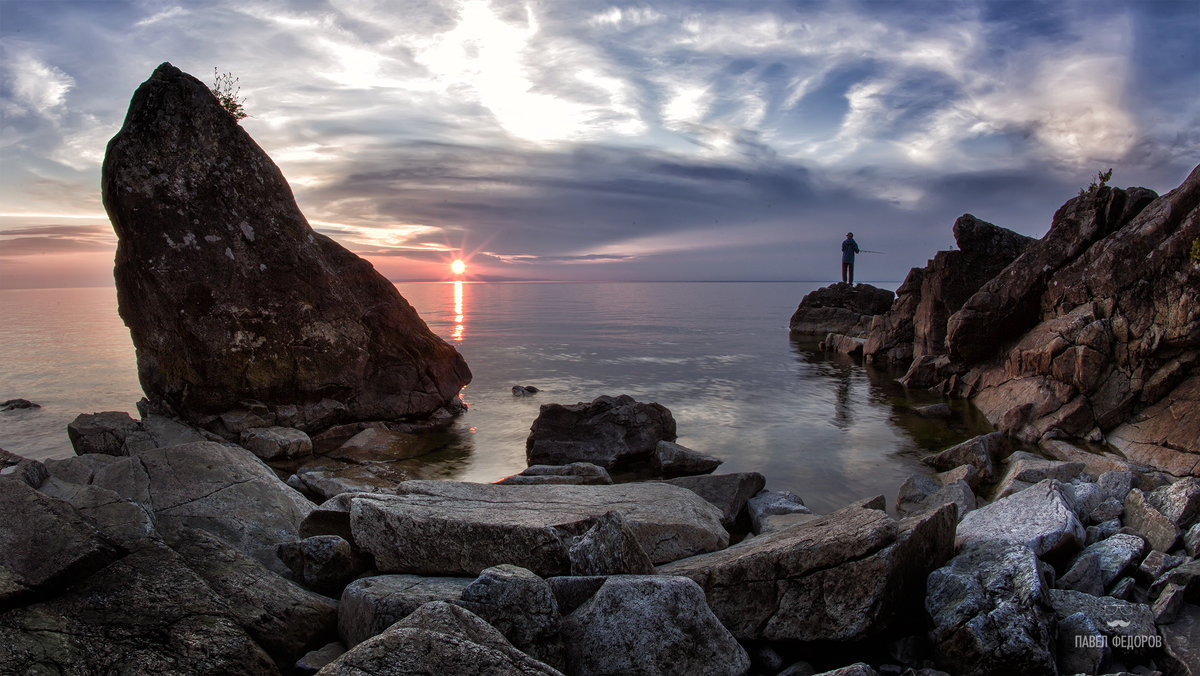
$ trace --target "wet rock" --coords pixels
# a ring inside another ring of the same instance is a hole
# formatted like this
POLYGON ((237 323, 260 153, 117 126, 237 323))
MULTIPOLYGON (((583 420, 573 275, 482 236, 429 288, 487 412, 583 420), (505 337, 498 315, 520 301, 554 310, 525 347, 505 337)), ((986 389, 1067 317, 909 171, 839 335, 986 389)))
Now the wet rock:
POLYGON ((45 464, 37 460, 25 458, 0 448, 0 480, 8 478, 15 479, 23 482, 32 488, 38 488, 51 475, 45 464))
POLYGON ((629 526, 619 512, 611 511, 597 518, 592 526, 583 534, 572 539, 568 552, 570 563, 570 575, 575 576, 623 575, 646 575, 654 573, 654 566, 629 526))
POLYGON ((340 598, 338 613, 338 631, 345 645, 351 648, 366 640, 383 632, 390 626, 414 612, 424 604, 434 601, 456 603, 461 599, 462 591, 476 578, 466 577, 424 577, 409 575, 384 575, 357 579, 346 587, 340 598))
POLYGON ((573 673, 710 674, 742 675, 750 669, 750 660, 746 652, 706 605, 704 591, 688 578, 659 575, 655 576, 623 576, 609 578, 593 596, 564 620, 562 632, 567 649, 568 672, 573 673))
POLYGON ((407 617, 389 627, 382 633, 355 646, 319 672, 324 676, 405 676, 409 674, 491 674, 560 675, 558 671, 536 660, 512 646, 501 633, 467 610, 444 602, 434 601, 422 606, 407 617))
POLYGON ((260 401, 273 417, 280 407, 318 408, 328 398, 340 402, 351 420, 389 419, 407 415, 427 415, 452 402, 471 375, 456 350, 432 333, 395 287, 368 263, 309 227, 280 171, 212 95, 204 83, 164 63, 134 94, 123 127, 108 145, 102 169, 102 198, 118 239, 115 272, 119 310, 137 349, 139 379, 152 404, 217 428, 221 413, 239 408, 244 400, 260 401))
POLYGON ((833 333, 855 336, 865 336, 875 315, 881 315, 891 307, 895 296, 891 291, 864 284, 853 285, 842 283, 817 289, 805 295, 789 322, 791 333, 821 336, 833 333))
POLYGON ((620 512, 651 560, 658 564, 725 547, 729 536, 720 523, 720 511, 691 491, 663 483, 624 484, 609 486, 508 486, 441 481, 410 481, 400 485, 398 496, 350 496, 350 519, 354 542, 372 554, 380 571, 425 574, 476 575, 485 568, 503 563, 519 565, 541 575, 566 574, 570 569, 569 550, 570 536, 587 532, 596 518, 610 511, 620 512))
POLYGON ((723 461, 717 458, 691 449, 670 441, 663 440, 658 442, 655 448, 654 463, 661 475, 669 477, 704 474, 714 471, 723 461))
POLYGON ((437 446, 432 446, 429 440, 418 435, 396 432, 386 428, 368 427, 350 438, 337 449, 327 455, 331 458, 350 461, 361 460, 401 460, 421 456, 437 450, 437 446))
POLYGON ((955 674, 1056 674, 1056 665, 1051 649, 1054 632, 1054 621, 1049 603, 1049 590, 1041 574, 1036 554, 1025 545, 993 540, 965 546, 947 565, 929 574, 926 608, 934 624, 930 634, 939 666, 955 674))
POLYGON ((546 404, 541 406, 526 442, 526 458, 529 465, 544 464, 560 465, 581 461, 589 462, 611 470, 618 465, 652 458, 659 441, 674 441, 676 434, 675 420, 666 408, 656 403, 639 403, 626 394, 616 397, 602 396, 589 403, 579 403, 574 405, 546 404))
POLYGON ((882 498, 851 506, 800 525, 750 538, 723 550, 678 561, 658 568, 659 575, 685 575, 701 585, 713 611, 739 640, 852 641, 871 636, 905 613, 919 612, 922 576, 951 556, 955 520, 952 506, 898 523, 882 511, 882 498))
POLYGON ((510 476, 495 483, 502 485, 563 485, 567 484, 580 485, 609 485, 613 482, 608 472, 602 467, 586 462, 576 462, 563 465, 535 465, 528 467, 519 474, 510 476))
POLYGON ((41 408, 40 404, 21 398, 15 398, 0 403, 0 412, 29 409, 41 408))
POLYGON ((668 480, 669 484, 690 490, 721 510, 721 523, 728 529, 732 528, 746 509, 749 499, 762 490, 765 485, 765 479, 762 474, 755 472, 684 477, 668 480))
POLYGON ((554 594, 546 582, 528 570, 515 566, 503 564, 485 570, 472 582, 462 590, 460 605, 473 613, 501 632, 513 646, 538 660, 561 670, 565 665, 564 647, 559 634, 563 621, 554 594))
POLYGON ((919 416, 925 418, 944 419, 952 417, 952 411, 947 403, 941 403, 913 408, 913 412, 919 416))
POLYGON ((958 525, 957 546, 962 547, 978 542, 995 541, 1022 544, 1032 549, 1038 556, 1076 548, 1084 542, 1085 530, 1073 510, 1068 486, 1054 479, 1047 479, 1029 488, 968 513, 958 525))
POLYGON ((241 432, 240 445, 249 450, 257 456, 268 460, 293 458, 312 454, 312 443, 308 435, 297 429, 277 426, 264 428, 251 428, 241 432))
POLYGON ((127 412, 110 411, 106 412, 78 415, 67 427, 67 433, 77 455, 96 453, 117 456, 126 455, 123 449, 126 437, 133 433, 142 431, 142 424, 132 419, 127 412))
POLYGON ((348 541, 337 535, 317 535, 294 542, 285 542, 280 544, 277 551, 279 559, 290 569, 295 578, 311 589, 330 596, 338 596, 348 583, 367 570, 368 564, 362 556, 358 555, 348 541))
POLYGON ((942 451, 933 456, 923 458, 922 461, 934 468, 943 471, 952 470, 964 464, 974 466, 978 472, 981 481, 985 483, 995 482, 997 475, 995 463, 1008 446, 1002 433, 991 433, 973 438, 942 451))
POLYGON ((526 397, 541 391, 537 388, 532 386, 513 385, 511 389, 513 396, 520 397, 526 397))
POLYGON ((753 533, 760 534, 775 529, 771 527, 771 517, 794 514, 812 515, 811 510, 806 507, 802 499, 793 493, 786 491, 779 491, 761 490, 747 501, 747 509, 750 515, 753 533))
POLYGON ((1125 500, 1124 524, 1146 540, 1152 549, 1166 552, 1172 550, 1178 538, 1178 529, 1172 521, 1152 506, 1140 489, 1132 489, 1125 500))

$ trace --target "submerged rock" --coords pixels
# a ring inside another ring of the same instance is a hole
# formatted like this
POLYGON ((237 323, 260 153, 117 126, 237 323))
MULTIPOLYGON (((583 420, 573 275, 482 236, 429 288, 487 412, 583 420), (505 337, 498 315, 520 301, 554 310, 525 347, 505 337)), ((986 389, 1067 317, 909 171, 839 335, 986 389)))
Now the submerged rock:
POLYGON ((269 414, 304 420, 331 400, 345 407, 344 415, 351 420, 375 420, 430 413, 451 403, 471 377, 464 360, 452 347, 433 334, 395 288, 367 262, 309 227, 279 169, 225 110, 202 82, 165 63, 134 94, 122 129, 108 144, 102 171, 103 201, 118 238, 115 273, 120 313, 136 346, 139 378, 150 401, 192 421, 218 425, 217 417, 251 399, 262 403, 269 414))

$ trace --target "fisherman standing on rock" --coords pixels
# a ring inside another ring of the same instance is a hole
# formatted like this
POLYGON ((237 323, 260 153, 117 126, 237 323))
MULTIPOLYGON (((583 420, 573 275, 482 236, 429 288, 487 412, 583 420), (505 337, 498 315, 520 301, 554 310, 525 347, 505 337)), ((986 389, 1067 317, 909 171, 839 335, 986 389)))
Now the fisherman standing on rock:
POLYGON ((853 232, 847 232, 845 240, 841 243, 842 255, 842 282, 852 284, 854 283, 854 266, 855 254, 860 252, 859 247, 853 237, 853 232))

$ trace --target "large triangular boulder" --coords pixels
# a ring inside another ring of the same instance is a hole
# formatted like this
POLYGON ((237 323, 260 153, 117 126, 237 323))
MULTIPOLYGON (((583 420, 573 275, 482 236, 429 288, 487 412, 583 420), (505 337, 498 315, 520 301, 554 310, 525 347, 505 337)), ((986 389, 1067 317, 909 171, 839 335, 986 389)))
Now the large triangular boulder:
POLYGON ((164 62, 134 94, 123 127, 109 143, 102 169, 102 198, 118 239, 115 270, 120 315, 129 328, 136 349, 140 382, 151 402, 197 423, 218 427, 215 417, 255 400, 266 405, 266 424, 278 414, 291 426, 303 427, 309 419, 329 423, 331 410, 352 421, 428 414, 452 402, 472 376, 460 354, 431 331, 395 287, 368 263, 309 226, 280 170, 201 81, 164 62))

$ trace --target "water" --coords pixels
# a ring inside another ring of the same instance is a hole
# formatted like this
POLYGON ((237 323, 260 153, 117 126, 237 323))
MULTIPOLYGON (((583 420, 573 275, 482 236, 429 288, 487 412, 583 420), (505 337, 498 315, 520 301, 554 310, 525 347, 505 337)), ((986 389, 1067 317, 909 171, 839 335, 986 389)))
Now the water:
MULTIPOLYGON (((396 285, 434 331, 461 350, 475 376, 461 396, 470 406, 448 436, 447 448, 432 457, 431 475, 473 481, 494 481, 525 468, 524 441, 541 404, 587 402, 603 394, 630 394, 640 401, 656 401, 673 411, 681 444, 726 459, 719 472, 758 471, 767 476, 769 489, 796 491, 817 511, 830 511, 857 499, 884 493, 892 502, 898 486, 909 474, 928 471, 917 458, 983 430, 966 408, 952 424, 924 420, 911 413, 911 406, 938 400, 925 392, 906 392, 893 382, 895 374, 876 371, 789 339, 786 323, 801 298, 819 284, 805 283, 420 283, 396 285), (513 397, 512 385, 534 385, 542 391, 531 397, 513 397)), ((130 338, 118 317, 113 289, 0 291, 0 400, 21 396, 44 405, 41 409, 0 413, 0 447, 33 458, 61 457, 72 454, 64 426, 80 412, 133 409, 141 395, 130 338)))

